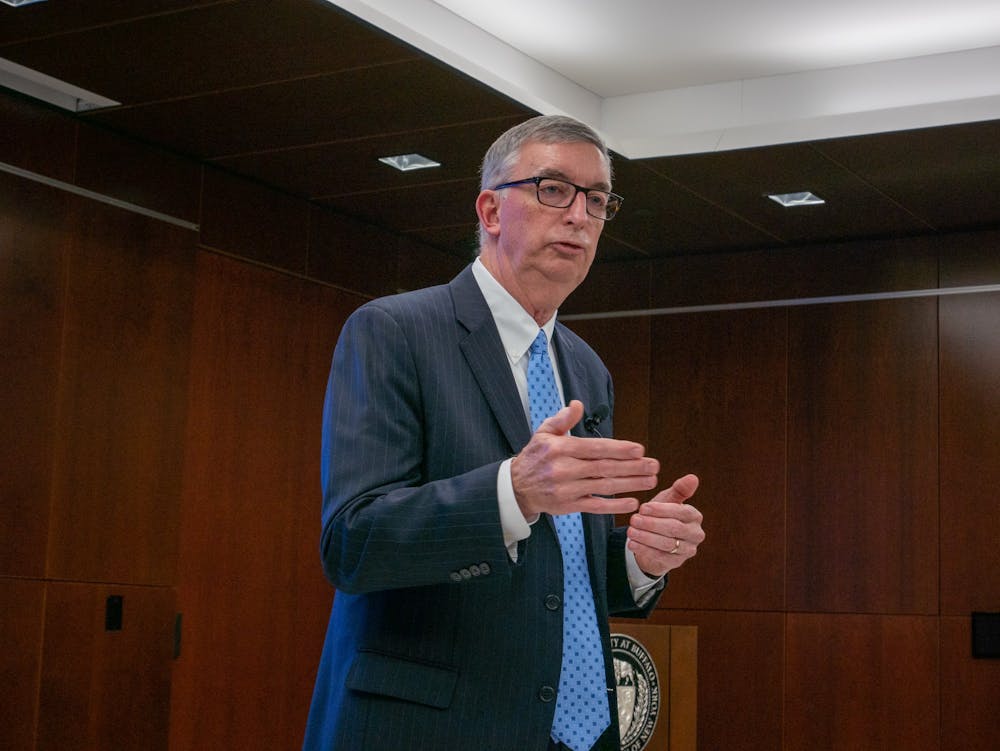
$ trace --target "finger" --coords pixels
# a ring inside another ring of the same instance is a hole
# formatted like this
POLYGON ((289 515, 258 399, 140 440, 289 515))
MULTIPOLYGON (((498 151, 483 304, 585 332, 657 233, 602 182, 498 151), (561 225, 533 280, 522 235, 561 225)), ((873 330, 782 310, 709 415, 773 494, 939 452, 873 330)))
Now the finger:
POLYGON ((567 436, 564 450, 566 454, 575 458, 586 460, 613 459, 620 460, 640 458, 644 455, 645 449, 643 445, 635 442, 608 438, 584 438, 572 436, 567 436))
POLYGON ((583 404, 578 400, 571 400, 569 404, 561 409, 553 415, 545 419, 539 426, 536 432, 550 433, 556 435, 564 435, 570 431, 582 418, 583 414, 583 404))
POLYGON ((695 493, 699 485, 699 478, 693 474, 688 474, 674 481, 670 488, 665 489, 656 495, 651 501, 653 503, 675 503, 682 504, 695 493))
POLYGON ((578 511, 582 513, 601 514, 626 514, 634 512, 639 504, 638 499, 629 497, 619 498, 607 498, 592 496, 587 496, 577 500, 566 513, 578 511))

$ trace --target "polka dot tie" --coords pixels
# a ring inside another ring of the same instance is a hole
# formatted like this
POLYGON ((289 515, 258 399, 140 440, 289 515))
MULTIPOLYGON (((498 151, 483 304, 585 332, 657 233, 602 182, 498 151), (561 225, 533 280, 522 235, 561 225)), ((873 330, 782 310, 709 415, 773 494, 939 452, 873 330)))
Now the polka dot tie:
MULTIPOLYGON (((561 547, 564 571, 562 664, 551 736, 575 751, 588 751, 609 725, 610 717, 603 655, 588 568, 581 514, 553 516, 561 547)), ((536 431, 543 420, 557 412, 562 406, 549 358, 545 332, 540 330, 530 349, 527 377, 532 430, 536 431)))

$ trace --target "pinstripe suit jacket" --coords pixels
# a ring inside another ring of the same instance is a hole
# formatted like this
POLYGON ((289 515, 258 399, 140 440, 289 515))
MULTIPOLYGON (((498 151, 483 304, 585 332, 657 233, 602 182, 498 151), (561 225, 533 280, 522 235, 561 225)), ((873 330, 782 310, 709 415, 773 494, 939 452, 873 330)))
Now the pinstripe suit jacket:
MULTIPOLYGON (((323 497, 321 556, 325 574, 337 589, 303 745, 306 751, 397 749, 526 751, 545 750, 555 707, 550 687, 557 687, 560 668, 562 569, 557 539, 549 516, 537 522, 512 563, 503 542, 495 484, 500 463, 520 451, 531 432, 493 318, 468 267, 449 284, 369 302, 349 317, 335 351, 324 412, 322 481, 323 497)), ((591 576, 605 648, 608 686, 613 687, 607 615, 646 615, 654 604, 637 609, 624 572, 624 529, 614 530, 611 516, 584 515, 591 576)), ((576 335, 558 324, 554 338, 566 399, 579 398, 587 409, 614 403, 610 375, 596 354, 576 335)), ((602 434, 611 434, 610 416, 602 425, 602 434)), ((612 719, 618 720, 612 691, 612 719)))

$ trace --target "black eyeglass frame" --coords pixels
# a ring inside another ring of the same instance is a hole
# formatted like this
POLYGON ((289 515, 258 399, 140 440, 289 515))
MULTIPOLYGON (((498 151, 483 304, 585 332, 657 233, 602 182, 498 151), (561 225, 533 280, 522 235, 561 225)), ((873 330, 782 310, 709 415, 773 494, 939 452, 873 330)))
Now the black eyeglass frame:
POLYGON ((534 184, 536 189, 536 198, 540 204, 554 208, 567 208, 574 203, 578 194, 582 192, 586 199, 592 193, 596 193, 606 197, 605 212, 610 212, 610 216, 602 216, 592 213, 589 205, 585 200, 586 213, 590 216, 605 221, 611 221, 617 214, 624 200, 623 196, 609 191, 577 185, 561 178, 549 176, 537 176, 505 183, 495 186, 490 190, 497 190, 529 184, 534 184), (546 180, 552 180, 572 187, 575 191, 571 199, 563 205, 555 205, 542 200, 540 189, 541 183, 546 180))

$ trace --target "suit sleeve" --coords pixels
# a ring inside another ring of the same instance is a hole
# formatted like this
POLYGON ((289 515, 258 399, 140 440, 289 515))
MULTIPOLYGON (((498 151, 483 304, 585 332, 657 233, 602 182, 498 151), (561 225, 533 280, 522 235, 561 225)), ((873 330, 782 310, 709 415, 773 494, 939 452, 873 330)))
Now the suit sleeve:
POLYGON ((439 376, 418 363, 412 339, 389 313, 369 304, 356 311, 346 323, 335 350, 324 408, 321 476, 323 491, 321 554, 325 576, 341 591, 356 593, 455 582, 457 572, 472 566, 494 580, 508 574, 509 561, 503 542, 496 496, 496 478, 500 460, 477 463, 452 476, 436 477, 428 470, 429 441, 460 440, 452 413, 438 414, 437 405, 425 403, 427 391, 422 382, 439 376))

